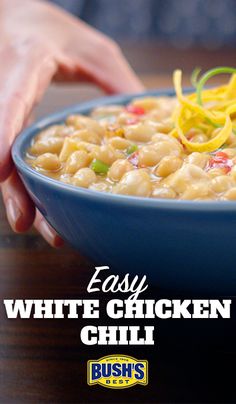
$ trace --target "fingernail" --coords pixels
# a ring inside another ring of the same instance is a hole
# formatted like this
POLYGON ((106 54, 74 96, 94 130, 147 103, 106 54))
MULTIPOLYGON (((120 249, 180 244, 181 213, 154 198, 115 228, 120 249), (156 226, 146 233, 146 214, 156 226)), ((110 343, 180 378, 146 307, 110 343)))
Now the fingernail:
POLYGON ((48 243, 55 247, 57 247, 61 246, 63 242, 60 238, 51 227, 45 220, 41 220, 40 225, 40 232, 44 238, 45 238, 48 243))
POLYGON ((15 202, 12 198, 9 198, 6 202, 6 208, 7 216, 11 226, 14 230, 17 230, 17 225, 22 216, 22 214, 20 210, 15 202))
POLYGON ((64 241, 60 236, 56 235, 54 241, 54 247, 58 248, 63 246, 64 245, 64 241))

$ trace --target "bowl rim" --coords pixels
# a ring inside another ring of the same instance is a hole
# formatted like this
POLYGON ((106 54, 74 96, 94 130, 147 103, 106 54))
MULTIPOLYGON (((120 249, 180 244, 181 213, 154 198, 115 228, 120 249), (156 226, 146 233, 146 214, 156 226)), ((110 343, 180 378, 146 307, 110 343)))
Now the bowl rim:
MULTIPOLYGON (((102 201, 111 203, 136 207, 149 208, 168 210, 181 210, 209 212, 224 211, 236 211, 236 201, 200 201, 152 198, 106 193, 75 186, 70 184, 66 184, 55 179, 46 176, 38 172, 26 163, 24 159, 26 149, 23 145, 35 136, 37 132, 51 125, 61 122, 70 114, 76 113, 87 114, 95 107, 116 104, 122 105, 128 102, 133 98, 140 98, 146 96, 173 96, 175 93, 173 88, 165 88, 160 90, 151 90, 139 93, 123 94, 101 97, 77 104, 75 104, 41 118, 19 133, 13 144, 11 152, 12 158, 17 169, 24 178, 24 174, 41 183, 46 184, 57 190, 93 200, 102 201)), ((186 87, 183 92, 190 92, 194 89, 191 87, 186 87)))

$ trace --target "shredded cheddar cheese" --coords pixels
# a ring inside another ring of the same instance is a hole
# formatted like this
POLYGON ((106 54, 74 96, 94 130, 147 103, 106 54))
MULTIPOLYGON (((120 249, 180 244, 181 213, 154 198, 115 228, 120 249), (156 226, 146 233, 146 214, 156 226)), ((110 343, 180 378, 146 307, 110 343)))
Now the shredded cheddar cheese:
POLYGON ((181 70, 176 70, 173 77, 174 85, 178 101, 178 105, 173 115, 174 126, 171 135, 180 139, 183 145, 191 152, 212 152, 218 149, 227 141, 233 130, 233 117, 236 113, 236 69, 232 68, 219 68, 208 71, 198 82, 196 92, 185 96, 182 91, 182 74, 181 70), (214 75, 219 73, 233 73, 228 85, 202 91, 206 81, 214 75), (209 140, 203 143, 192 142, 188 137, 188 131, 194 127, 200 127, 209 138, 209 140), (220 128, 213 138, 211 135, 216 128, 220 128))

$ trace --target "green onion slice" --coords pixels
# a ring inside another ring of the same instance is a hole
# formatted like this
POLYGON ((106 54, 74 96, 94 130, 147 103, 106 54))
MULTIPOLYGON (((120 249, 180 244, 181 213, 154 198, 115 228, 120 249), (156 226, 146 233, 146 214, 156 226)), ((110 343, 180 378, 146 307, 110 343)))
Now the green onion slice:
POLYGON ((134 144, 130 145, 127 149, 127 151, 126 151, 129 156, 131 154, 138 150, 138 146, 134 144))
POLYGON ((96 159, 94 160, 93 160, 91 164, 91 168, 95 173, 100 174, 105 174, 107 173, 109 169, 109 165, 106 164, 100 160, 96 159))
POLYGON ((221 74, 231 74, 236 73, 236 68, 228 67, 219 67, 208 70, 205 74, 203 74, 197 83, 196 89, 197 97, 197 101, 199 105, 202 105, 202 91, 204 86, 208 80, 216 75, 221 74))
MULTIPOLYGON (((201 78, 197 81, 198 75, 199 77, 200 69, 198 68, 194 69, 194 70, 191 77, 192 84, 196 87, 197 99, 197 103, 202 106, 202 91, 204 86, 209 79, 219 74, 232 74, 236 73, 236 68, 228 67, 218 67, 209 70, 201 76, 201 78)), ((220 127, 222 126, 213 122, 208 119, 207 121, 212 124, 212 126, 216 127, 220 127)), ((236 130, 234 128, 232 133, 236 134, 236 130)))

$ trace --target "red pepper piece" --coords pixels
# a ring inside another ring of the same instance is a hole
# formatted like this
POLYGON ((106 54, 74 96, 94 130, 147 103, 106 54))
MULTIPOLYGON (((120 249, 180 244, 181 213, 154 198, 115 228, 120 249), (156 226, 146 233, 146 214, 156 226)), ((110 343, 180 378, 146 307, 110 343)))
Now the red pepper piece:
POLYGON ((231 170, 233 166, 234 165, 232 160, 230 159, 229 159, 227 154, 223 152, 217 152, 209 161, 206 168, 207 171, 212 168, 221 168, 223 169, 225 174, 226 174, 231 171, 231 170))
POLYGON ((138 151, 135 151, 135 152, 131 154, 128 158, 128 161, 132 164, 137 168, 139 163, 138 155, 138 151))
POLYGON ((224 152, 220 151, 220 152, 215 153, 215 158, 216 156, 218 160, 218 157, 220 159, 221 157, 222 161, 224 159, 228 159, 228 155, 224 152))
POLYGON ((145 112, 144 108, 137 106, 133 105, 129 105, 127 106, 126 107, 126 111, 133 114, 137 115, 141 115, 145 114, 145 112))
POLYGON ((225 174, 229 173, 231 171, 232 167, 233 166, 228 166, 228 165, 223 168, 225 174))

